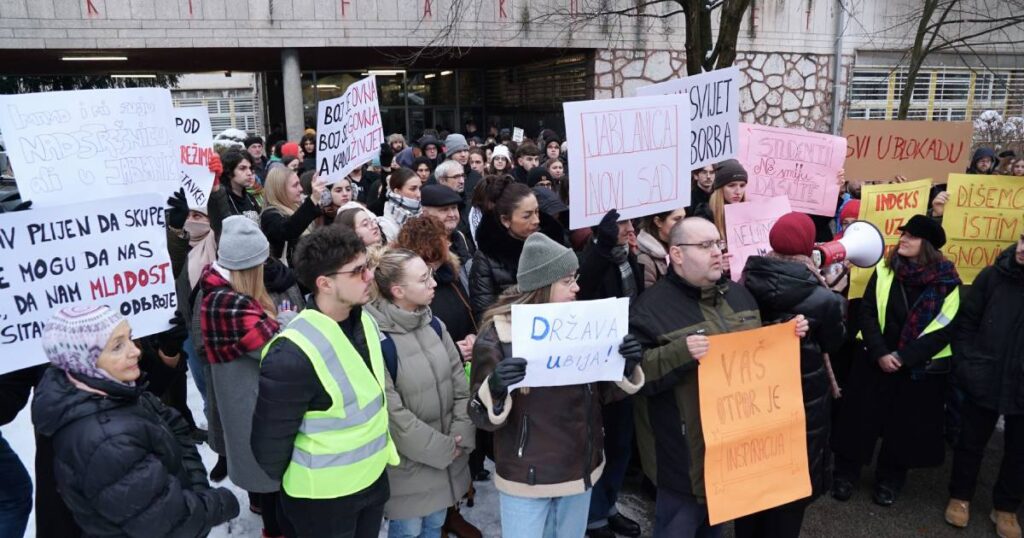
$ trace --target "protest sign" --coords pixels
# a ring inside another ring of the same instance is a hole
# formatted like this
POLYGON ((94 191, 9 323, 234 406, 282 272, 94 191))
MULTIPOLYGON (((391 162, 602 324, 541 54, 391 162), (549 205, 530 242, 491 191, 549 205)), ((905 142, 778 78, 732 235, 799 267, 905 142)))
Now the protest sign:
POLYGON ((814 215, 834 216, 839 193, 838 172, 842 169, 845 156, 846 140, 840 137, 794 129, 778 128, 742 123, 740 127, 739 153, 737 158, 747 171, 749 179, 746 190, 747 201, 783 195, 788 196, 793 210, 814 215))
POLYGON ((625 363, 617 349, 628 331, 628 299, 612 299, 524 305, 512 305, 512 351, 515 357, 524 357, 528 362, 525 379, 513 387, 537 387, 570 385, 601 381, 618 381, 623 378, 625 363))
POLYGON ((890 179, 898 175, 913 177, 930 177, 938 183, 944 182, 948 174, 965 171, 970 162, 970 149, 973 132, 973 122, 932 121, 861 120, 846 119, 843 125, 843 135, 848 142, 845 170, 847 177, 857 179, 890 179))
MULTIPOLYGON (((930 189, 932 184, 931 178, 903 183, 864 185, 861 190, 861 206, 858 219, 873 223, 883 234, 886 258, 896 246, 902 233, 898 230, 913 216, 926 214, 930 189)), ((850 299, 861 298, 874 269, 868 268, 851 267, 849 295, 850 299)))
POLYGON ((947 189, 949 196, 943 218, 943 227, 947 236, 947 244, 943 250, 948 258, 954 263, 964 284, 970 284, 981 270, 994 262, 1001 252, 1018 241, 1024 229, 1024 182, 1018 177, 983 175, 950 174, 947 189))
POLYGON ((348 87, 341 97, 319 102, 317 120, 317 169, 319 178, 331 184, 345 177, 353 170, 379 155, 380 147, 384 140, 375 75, 370 75, 348 87))
POLYGON ((684 95, 661 96, 572 102, 564 103, 570 174, 570 227, 576 229, 596 225, 609 210, 617 209, 622 219, 630 219, 686 207, 690 201, 690 186, 689 147, 682 138, 689 132, 689 106, 684 95))
POLYGON ((518 144, 524 140, 524 130, 518 127, 514 127, 513 130, 512 141, 518 144))
POLYGON ((174 109, 175 116, 174 125, 179 158, 180 181, 190 208, 205 207, 215 179, 213 173, 208 169, 210 159, 215 152, 212 146, 212 133, 208 110, 204 107, 183 107, 174 109))
POLYGON ((637 96, 647 96, 677 94, 687 95, 690 106, 690 169, 694 169, 735 157, 738 132, 739 113, 738 109, 739 67, 732 67, 637 88, 637 96))
POLYGON ((0 95, 0 126, 22 199, 32 199, 34 208, 81 202, 136 193, 155 192, 166 197, 179 188, 178 159, 171 97, 168 89, 134 88, 0 95))
POLYGON ((788 197, 778 196, 762 200, 725 205, 725 218, 731 276, 732 280, 739 281, 747 259, 751 256, 767 254, 771 249, 769 242, 769 232, 779 218, 792 211, 788 197))
POLYGON ((717 524, 809 496, 811 492, 806 441, 806 430, 801 380, 799 339, 795 336, 795 321, 757 329, 709 337, 710 347, 698 370, 700 412, 705 448, 704 474, 710 523, 717 524))
POLYGON ((106 304, 127 317, 136 337, 166 330, 177 306, 173 275, 166 244, 163 195, 147 193, 28 211, 0 214, 0 374, 47 361, 39 341, 45 323, 56 309, 77 304, 90 305, 106 304))

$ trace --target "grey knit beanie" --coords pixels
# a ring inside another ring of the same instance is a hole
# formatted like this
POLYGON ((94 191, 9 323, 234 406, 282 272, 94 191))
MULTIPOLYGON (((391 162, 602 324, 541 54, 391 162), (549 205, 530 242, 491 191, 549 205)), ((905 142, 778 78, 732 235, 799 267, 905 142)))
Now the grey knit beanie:
POLYGON ((526 240, 519 261, 517 277, 519 291, 527 292, 532 291, 548 286, 561 279, 566 277, 575 272, 579 266, 578 259, 573 251, 559 244, 541 232, 531 234, 526 240))
POLYGON ((245 270, 261 265, 269 257, 269 243, 257 224, 252 220, 242 215, 235 215, 224 219, 218 249, 218 264, 225 269, 232 270, 245 270))
POLYGON ((445 140, 446 157, 450 158, 454 153, 470 149, 465 136, 457 133, 451 133, 445 140))

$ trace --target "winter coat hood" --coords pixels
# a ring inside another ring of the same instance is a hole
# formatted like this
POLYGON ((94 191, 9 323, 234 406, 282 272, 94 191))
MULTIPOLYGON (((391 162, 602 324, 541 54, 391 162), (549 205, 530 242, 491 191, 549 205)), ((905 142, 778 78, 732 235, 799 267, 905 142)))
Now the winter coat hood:
POLYGON ((991 148, 981 147, 975 151, 971 159, 970 164, 965 173, 974 174, 982 174, 977 169, 977 164, 979 160, 986 157, 990 158, 992 162, 992 166, 986 174, 994 174, 999 161, 995 153, 991 148))
POLYGON ((1014 244, 1001 253, 994 264, 999 272, 1008 278, 1024 282, 1024 266, 1017 263, 1015 258, 1017 245, 1014 244))
POLYGON ((104 392, 106 396, 80 389, 67 378, 70 374, 60 369, 51 367, 44 374, 32 405, 33 422, 38 432, 46 436, 51 437, 64 426, 80 419, 124 406, 134 404, 145 389, 145 383, 138 383, 133 387, 110 381, 77 376, 74 379, 92 388, 104 392))
POLYGON ((403 334, 415 332, 416 330, 429 324, 433 316, 430 307, 422 307, 413 312, 402 309, 391 302, 382 298, 376 300, 371 304, 372 308, 371 312, 381 331, 390 333, 403 334))
POLYGON ((818 288, 822 286, 819 279, 805 266, 795 262, 760 256, 750 256, 745 264, 743 284, 760 303, 771 303, 776 310, 790 310, 808 298, 818 288))

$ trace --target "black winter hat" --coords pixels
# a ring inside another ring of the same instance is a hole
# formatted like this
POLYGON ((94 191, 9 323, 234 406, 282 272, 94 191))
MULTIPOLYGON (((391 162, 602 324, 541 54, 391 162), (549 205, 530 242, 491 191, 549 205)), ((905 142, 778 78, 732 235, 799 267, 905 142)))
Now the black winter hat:
POLYGON ((254 144, 258 144, 263 145, 264 141, 262 137, 258 136, 250 136, 245 139, 243 143, 245 148, 247 149, 254 144))
POLYGON ((421 205, 425 207, 444 207, 454 205, 458 205, 462 203, 462 197, 454 190, 444 185, 436 184, 425 185, 421 189, 421 205))
POLYGON ((900 232, 905 232, 915 237, 921 238, 927 241, 937 250, 942 248, 946 242, 946 235, 941 225, 935 220, 923 215, 915 215, 904 225, 898 228, 900 232))
POLYGON ((527 182, 528 186, 532 188, 536 186, 541 180, 546 180, 550 183, 552 188, 554 188, 555 182, 546 167, 540 166, 536 166, 529 171, 527 182))
POLYGON ((715 180, 713 184, 713 190, 719 189, 732 182, 737 181, 748 182, 748 176, 746 171, 737 159, 729 159, 719 163, 714 166, 715 170, 715 180))

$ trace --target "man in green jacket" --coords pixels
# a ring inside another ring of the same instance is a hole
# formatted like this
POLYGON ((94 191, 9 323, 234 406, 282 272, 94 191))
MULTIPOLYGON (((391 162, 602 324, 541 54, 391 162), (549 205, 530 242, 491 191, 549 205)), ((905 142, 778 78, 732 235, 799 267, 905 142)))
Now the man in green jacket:
MULTIPOLYGON (((641 447, 654 447, 654 455, 648 450, 640 455, 658 488, 654 537, 715 537, 721 535, 721 526, 709 526, 704 485, 704 444, 700 416, 697 369, 709 346, 708 336, 759 328, 761 324, 757 303, 746 289, 723 276, 725 243, 714 224, 702 217, 690 217, 678 222, 670 232, 670 269, 665 277, 644 292, 630 310, 630 331, 644 347, 644 370, 647 382, 638 409, 637 433, 641 447)), ((797 335, 803 337, 808 331, 808 321, 797 315, 797 335)))

